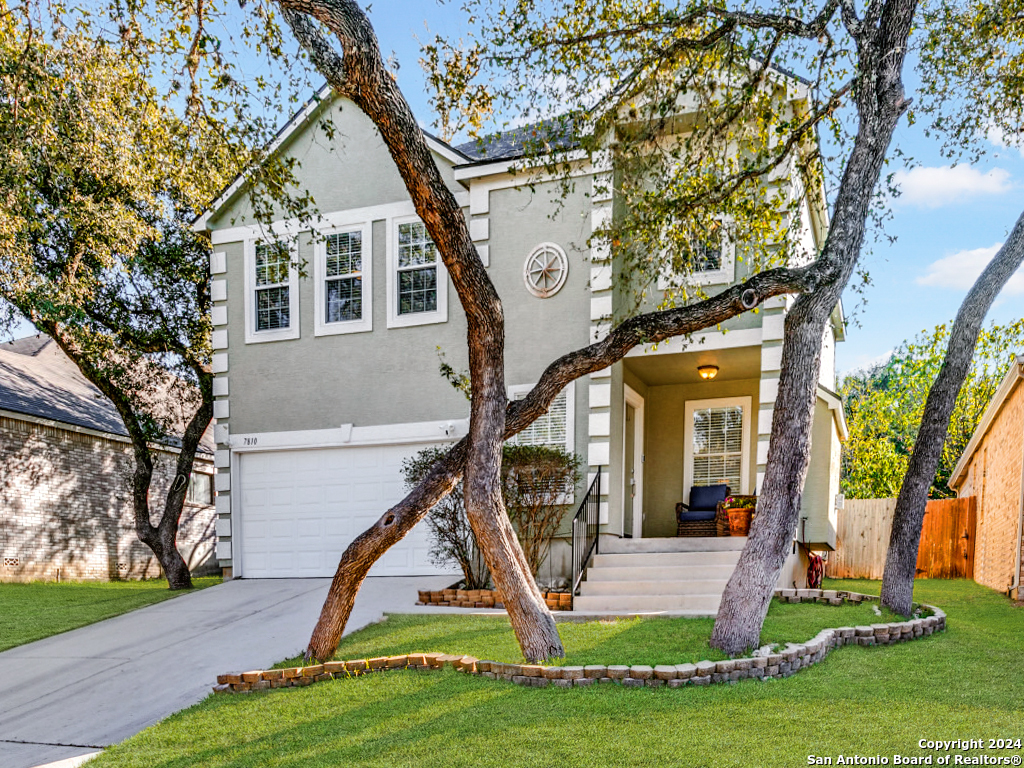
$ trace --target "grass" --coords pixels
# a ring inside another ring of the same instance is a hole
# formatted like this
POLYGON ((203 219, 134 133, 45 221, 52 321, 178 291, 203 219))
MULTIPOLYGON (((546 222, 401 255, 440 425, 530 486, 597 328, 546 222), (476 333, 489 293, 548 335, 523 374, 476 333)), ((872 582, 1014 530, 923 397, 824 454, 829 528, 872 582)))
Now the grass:
MULTIPOLYGON (((559 623, 559 630, 567 650, 564 665, 609 664, 672 664, 729 658, 724 654, 709 648, 707 642, 713 626, 713 618, 701 619, 629 619, 580 623, 572 622, 559 623)), ((484 659, 517 663, 524 660, 505 616, 450 616, 421 614, 392 616, 385 622, 370 626, 343 639, 335 656, 339 659, 356 659, 387 655, 400 655, 411 651, 461 653, 484 659)), ((878 617, 868 605, 835 607, 820 605, 797 605, 773 603, 762 633, 763 643, 780 643, 810 639, 823 628, 889 621, 894 619, 878 617)), ((280 662, 278 668, 302 664, 300 656, 280 662)))
MULTIPOLYGON (((166 580, 99 582, 63 582, 0 583, 0 651, 74 629, 174 597, 185 593, 168 591, 166 580)), ((193 578, 194 587, 204 588, 221 582, 220 577, 193 578)))
MULTIPOLYGON (((942 755, 917 748, 919 739, 1024 738, 1024 610, 973 582, 919 581, 916 599, 940 606, 948 612, 948 632, 893 647, 839 649, 823 663, 779 682, 748 680, 733 686, 649 690, 606 686, 569 690, 522 688, 455 673, 391 673, 295 689, 239 696, 213 696, 105 752, 89 768, 183 768, 196 765, 212 768, 339 766, 437 766, 447 768, 490 766, 807 766, 809 755, 913 755, 942 755)), ((711 622, 646 620, 599 624, 559 624, 573 663, 682 661, 688 655, 714 657, 702 650, 711 622)), ((442 650, 510 660, 518 656, 505 628, 491 618, 399 617, 347 637, 338 655, 348 657, 418 650, 442 650)), ((773 605, 763 640, 805 640, 819 628, 860 621, 846 607, 773 605)), ((878 582, 833 582, 838 588, 877 593, 878 582)), ((968 753, 1010 757, 1024 750, 968 753)))

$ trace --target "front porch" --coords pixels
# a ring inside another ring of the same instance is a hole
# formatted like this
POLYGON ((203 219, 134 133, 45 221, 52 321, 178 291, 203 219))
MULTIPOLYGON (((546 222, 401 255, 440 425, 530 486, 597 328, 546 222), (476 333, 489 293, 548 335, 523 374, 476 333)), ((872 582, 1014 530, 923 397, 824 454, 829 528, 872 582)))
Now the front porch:
MULTIPOLYGON (((613 490, 609 500, 609 525, 607 532, 638 540, 677 537, 677 503, 689 504, 692 487, 726 484, 731 495, 752 495, 755 491, 757 472, 757 418, 760 400, 761 350, 759 346, 628 357, 622 364, 622 436, 618 462, 610 460, 609 473, 612 488, 621 488, 618 500, 613 490), (615 531, 614 511, 619 511, 620 531, 615 531)), ((714 524, 702 533, 712 534, 714 524)))

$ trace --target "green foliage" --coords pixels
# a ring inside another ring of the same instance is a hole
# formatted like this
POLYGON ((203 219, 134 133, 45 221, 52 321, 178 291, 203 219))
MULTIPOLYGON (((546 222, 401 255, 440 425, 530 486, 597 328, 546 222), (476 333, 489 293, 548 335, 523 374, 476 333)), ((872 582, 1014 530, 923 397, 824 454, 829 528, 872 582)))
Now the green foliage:
MULTIPOLYGON (((458 482, 450 493, 429 511, 426 520, 432 539, 429 555, 434 565, 445 566, 455 563, 463 573, 463 584, 466 589, 482 589, 488 586, 490 575, 466 515, 462 482, 458 482)), ((410 490, 420 483, 433 465, 448 452, 442 448, 427 448, 403 461, 402 471, 407 486, 410 490)))
POLYGON ((744 272, 814 258, 798 242, 799 230, 808 224, 799 207, 806 196, 812 209, 824 209, 823 162, 815 133, 820 125, 842 133, 837 111, 850 91, 851 49, 839 42, 843 28, 836 17, 814 20, 821 8, 807 0, 783 5, 786 18, 803 22, 776 29, 778 19, 698 2, 677 5, 604 0, 594 3, 548 4, 517 0, 470 0, 466 5, 479 50, 474 57, 445 55, 440 40, 423 62, 437 104, 451 108, 451 98, 469 110, 487 89, 487 105, 515 126, 528 158, 522 171, 531 182, 544 176, 560 180, 563 195, 574 188, 573 175, 585 159, 608 172, 595 175, 594 193, 616 198, 615 218, 596 228, 585 247, 611 250, 616 256, 615 278, 626 301, 617 302, 621 315, 687 302, 706 295, 698 282, 687 279, 701 268, 701 247, 719 241, 734 249, 744 272), (806 81, 788 74, 787 69, 803 74, 806 81))
POLYGON ((725 501, 725 507, 731 509, 756 509, 756 497, 745 496, 741 497, 734 497, 730 496, 725 501))
POLYGON ((443 378, 451 384, 453 388, 460 392, 465 396, 467 400, 471 400, 472 396, 472 390, 470 377, 468 372, 456 370, 452 365, 448 363, 444 351, 438 346, 436 349, 439 361, 439 372, 443 378))
POLYGON ((984 145, 979 139, 988 138, 998 145, 1022 147, 1024 140, 1024 2, 1020 0, 932 0, 926 6, 919 67, 922 83, 919 112, 927 121, 927 130, 942 138, 945 154, 955 157, 965 155, 969 162, 975 162, 983 152, 984 145))
POLYGON ((503 449, 502 476, 505 505, 522 547, 532 573, 537 576, 553 540, 570 508, 564 504, 565 497, 573 492, 580 479, 580 459, 562 449, 545 446, 528 446, 508 444, 503 449))
MULTIPOLYGON (((949 336, 949 325, 943 324, 900 346, 888 360, 864 372, 853 373, 842 381, 840 389, 851 435, 843 447, 841 490, 850 498, 886 498, 896 496, 899 492, 914 444, 928 393, 942 365, 949 336)), ((932 499, 956 496, 948 484, 951 473, 975 430, 985 409, 1006 373, 1015 355, 1024 350, 1024 319, 1004 326, 992 325, 981 332, 971 368, 956 401, 937 471, 929 494, 932 499)))
MULTIPOLYGON (((503 449, 502 476, 502 489, 505 506, 532 572, 535 577, 568 509, 563 502, 566 494, 571 492, 579 482, 580 470, 578 457, 563 450, 544 446, 525 446, 506 444, 503 449)), ((466 516, 463 490, 461 481, 446 498, 440 502, 428 513, 427 520, 433 539, 430 555, 433 563, 440 565, 456 563, 462 572, 465 589, 478 589, 487 587, 490 576, 466 516)), ((427 448, 404 461, 402 469, 407 486, 412 489, 425 477, 431 466, 447 452, 442 448, 427 448)))
POLYGON ((209 245, 188 227, 193 216, 248 158, 246 147, 225 142, 219 127, 200 117, 188 122, 175 117, 146 79, 138 61, 116 47, 80 32, 57 28, 50 43, 11 15, 0 19, 0 91, 9 107, 0 111, 0 135, 8 149, 0 159, 0 296, 11 320, 15 311, 55 337, 90 377, 109 381, 138 412, 140 425, 149 440, 180 428, 181 414, 195 412, 200 394, 193 388, 167 385, 172 380, 198 385, 209 364, 209 245), (182 408, 153 408, 154 402, 177 399, 182 408))

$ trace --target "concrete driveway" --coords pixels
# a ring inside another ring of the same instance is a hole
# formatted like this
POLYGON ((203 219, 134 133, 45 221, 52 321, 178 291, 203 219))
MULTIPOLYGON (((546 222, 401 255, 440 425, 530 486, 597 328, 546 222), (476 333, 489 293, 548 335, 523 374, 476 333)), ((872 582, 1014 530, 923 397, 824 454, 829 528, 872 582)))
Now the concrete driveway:
MULTIPOLYGON (((0 767, 25 768, 87 754, 123 740, 167 716, 206 697, 220 673, 266 667, 303 650, 327 592, 330 579, 235 580, 66 633, 0 653, 0 767)), ((385 614, 414 611, 417 589, 440 589, 453 581, 451 576, 434 577, 380 577, 367 579, 359 593, 346 633, 379 620, 385 614)))

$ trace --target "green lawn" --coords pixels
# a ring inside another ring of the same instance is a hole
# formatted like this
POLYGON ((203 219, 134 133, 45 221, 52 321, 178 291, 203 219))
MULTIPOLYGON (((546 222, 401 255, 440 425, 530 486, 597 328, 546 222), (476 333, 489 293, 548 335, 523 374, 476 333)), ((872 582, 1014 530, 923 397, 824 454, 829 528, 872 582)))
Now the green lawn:
MULTIPOLYGON (((90 766, 142 766, 158 768, 276 766, 530 766, 807 766, 809 755, 927 755, 917 747, 919 739, 1024 738, 1024 611, 994 592, 968 582, 920 581, 916 596, 947 611, 949 631, 899 646, 839 649, 823 663, 782 681, 747 680, 733 686, 672 689, 628 689, 612 685, 570 690, 524 688, 452 672, 396 672, 267 693, 211 697, 106 752, 90 766)), ((716 657, 701 648, 711 627, 710 621, 653 620, 559 625, 571 662, 650 663, 716 657)), ((519 656, 502 621, 475 617, 417 617, 397 617, 346 638, 338 657, 438 650, 511 661, 519 656)), ((822 627, 879 620, 866 608, 775 605, 766 624, 764 640, 806 640, 822 627)), ((877 582, 833 582, 834 587, 877 593, 877 582)), ((967 753, 1013 756, 1024 750, 967 753)))
MULTIPOLYGON (((168 591, 166 580, 110 582, 63 582, 0 583, 0 651, 80 627, 177 596, 185 593, 168 591)), ((194 585, 201 589, 221 582, 220 577, 193 578, 194 585)))

